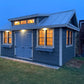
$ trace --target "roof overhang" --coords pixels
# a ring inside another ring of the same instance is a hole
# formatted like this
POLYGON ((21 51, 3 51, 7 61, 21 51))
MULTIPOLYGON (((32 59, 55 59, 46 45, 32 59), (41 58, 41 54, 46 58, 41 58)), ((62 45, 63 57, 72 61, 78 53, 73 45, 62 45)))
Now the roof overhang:
POLYGON ((58 28, 62 27, 62 28, 66 27, 72 29, 76 31, 80 31, 80 29, 76 27, 71 24, 59 24, 61 25, 57 24, 59 25, 52 25, 40 26, 34 26, 36 25, 32 26, 29 27, 25 25, 21 26, 23 25, 17 26, 11 26, 11 28, 9 29, 1 29, 0 31, 4 31, 8 30, 12 31, 16 30, 29 29, 35 29, 48 28, 58 28))
POLYGON ((32 18, 39 17, 48 17, 50 15, 48 14, 35 14, 31 15, 25 16, 13 18, 8 19, 8 21, 14 21, 19 20, 32 18))

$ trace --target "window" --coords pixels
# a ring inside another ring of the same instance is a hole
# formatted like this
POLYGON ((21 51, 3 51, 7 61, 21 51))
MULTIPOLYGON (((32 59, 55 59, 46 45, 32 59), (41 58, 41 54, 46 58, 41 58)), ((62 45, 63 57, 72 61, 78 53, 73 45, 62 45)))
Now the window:
POLYGON ((72 31, 67 30, 66 33, 66 45, 72 45, 72 31))
POLYGON ((34 19, 29 19, 28 22, 28 24, 34 23, 34 19))
POLYGON ((24 21, 21 21, 21 24, 26 24, 26 20, 22 20, 24 21))
POLYGON ((66 34, 66 44, 69 45, 69 31, 67 29, 66 34))
POLYGON ((7 32, 4 32, 4 44, 7 44, 7 39, 8 37, 7 32))
POLYGON ((4 34, 4 38, 3 36, 4 40, 4 44, 11 44, 12 42, 12 32, 11 31, 7 32, 5 30, 4 34))
POLYGON ((14 25, 20 25, 20 21, 16 21, 15 20, 14 25))
POLYGON ((12 42, 12 32, 8 32, 8 44, 11 44, 12 42))
POLYGON ((53 46, 53 30, 49 29, 48 31, 47 29, 47 43, 46 41, 47 45, 48 46, 53 46))
POLYGON ((72 31, 70 31, 70 44, 72 44, 72 31))
POLYGON ((41 46, 44 46, 44 41, 45 37, 44 39, 45 35, 44 30, 39 30, 38 33, 38 38, 39 42, 37 43, 41 46))
POLYGON ((30 24, 35 23, 35 19, 28 19, 30 20, 26 20, 16 21, 15 20, 14 25, 19 25, 26 24, 30 24))
POLYGON ((41 46, 48 46, 52 47, 53 45, 53 29, 49 29, 45 30, 38 30, 38 45, 41 46))

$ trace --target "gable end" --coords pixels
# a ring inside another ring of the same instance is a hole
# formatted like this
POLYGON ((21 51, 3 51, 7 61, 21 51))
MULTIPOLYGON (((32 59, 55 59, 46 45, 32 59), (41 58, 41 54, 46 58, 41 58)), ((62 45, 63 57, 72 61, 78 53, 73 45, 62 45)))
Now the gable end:
POLYGON ((71 24, 75 26, 78 27, 77 18, 76 20, 76 15, 74 14, 70 21, 70 25, 71 24))

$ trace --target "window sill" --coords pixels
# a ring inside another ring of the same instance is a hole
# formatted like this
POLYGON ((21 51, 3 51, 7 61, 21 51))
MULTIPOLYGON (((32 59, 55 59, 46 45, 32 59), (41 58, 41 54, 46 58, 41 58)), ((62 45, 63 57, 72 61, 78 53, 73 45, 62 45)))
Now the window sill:
POLYGON ((74 46, 72 45, 66 45, 66 48, 74 46))
POLYGON ((49 47, 36 47, 36 50, 39 51, 51 52, 55 51, 54 50, 54 48, 53 47, 49 48, 51 47, 47 48, 49 47))
POLYGON ((12 44, 3 44, 2 47, 7 48, 12 48, 12 44))

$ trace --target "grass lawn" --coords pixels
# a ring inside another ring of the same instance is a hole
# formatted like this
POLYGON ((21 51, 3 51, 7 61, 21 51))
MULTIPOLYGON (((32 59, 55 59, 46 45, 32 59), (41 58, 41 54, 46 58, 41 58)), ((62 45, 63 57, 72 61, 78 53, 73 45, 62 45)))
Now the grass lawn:
MULTIPOLYGON (((17 62, 13 61, 0 58, 0 84, 84 84, 84 64, 82 64, 80 68, 76 68, 69 66, 66 65, 61 68, 58 70, 51 69, 42 67, 29 64, 17 62)), ((83 59, 81 60, 84 61, 84 58, 75 58, 75 60, 79 60, 83 59)))

